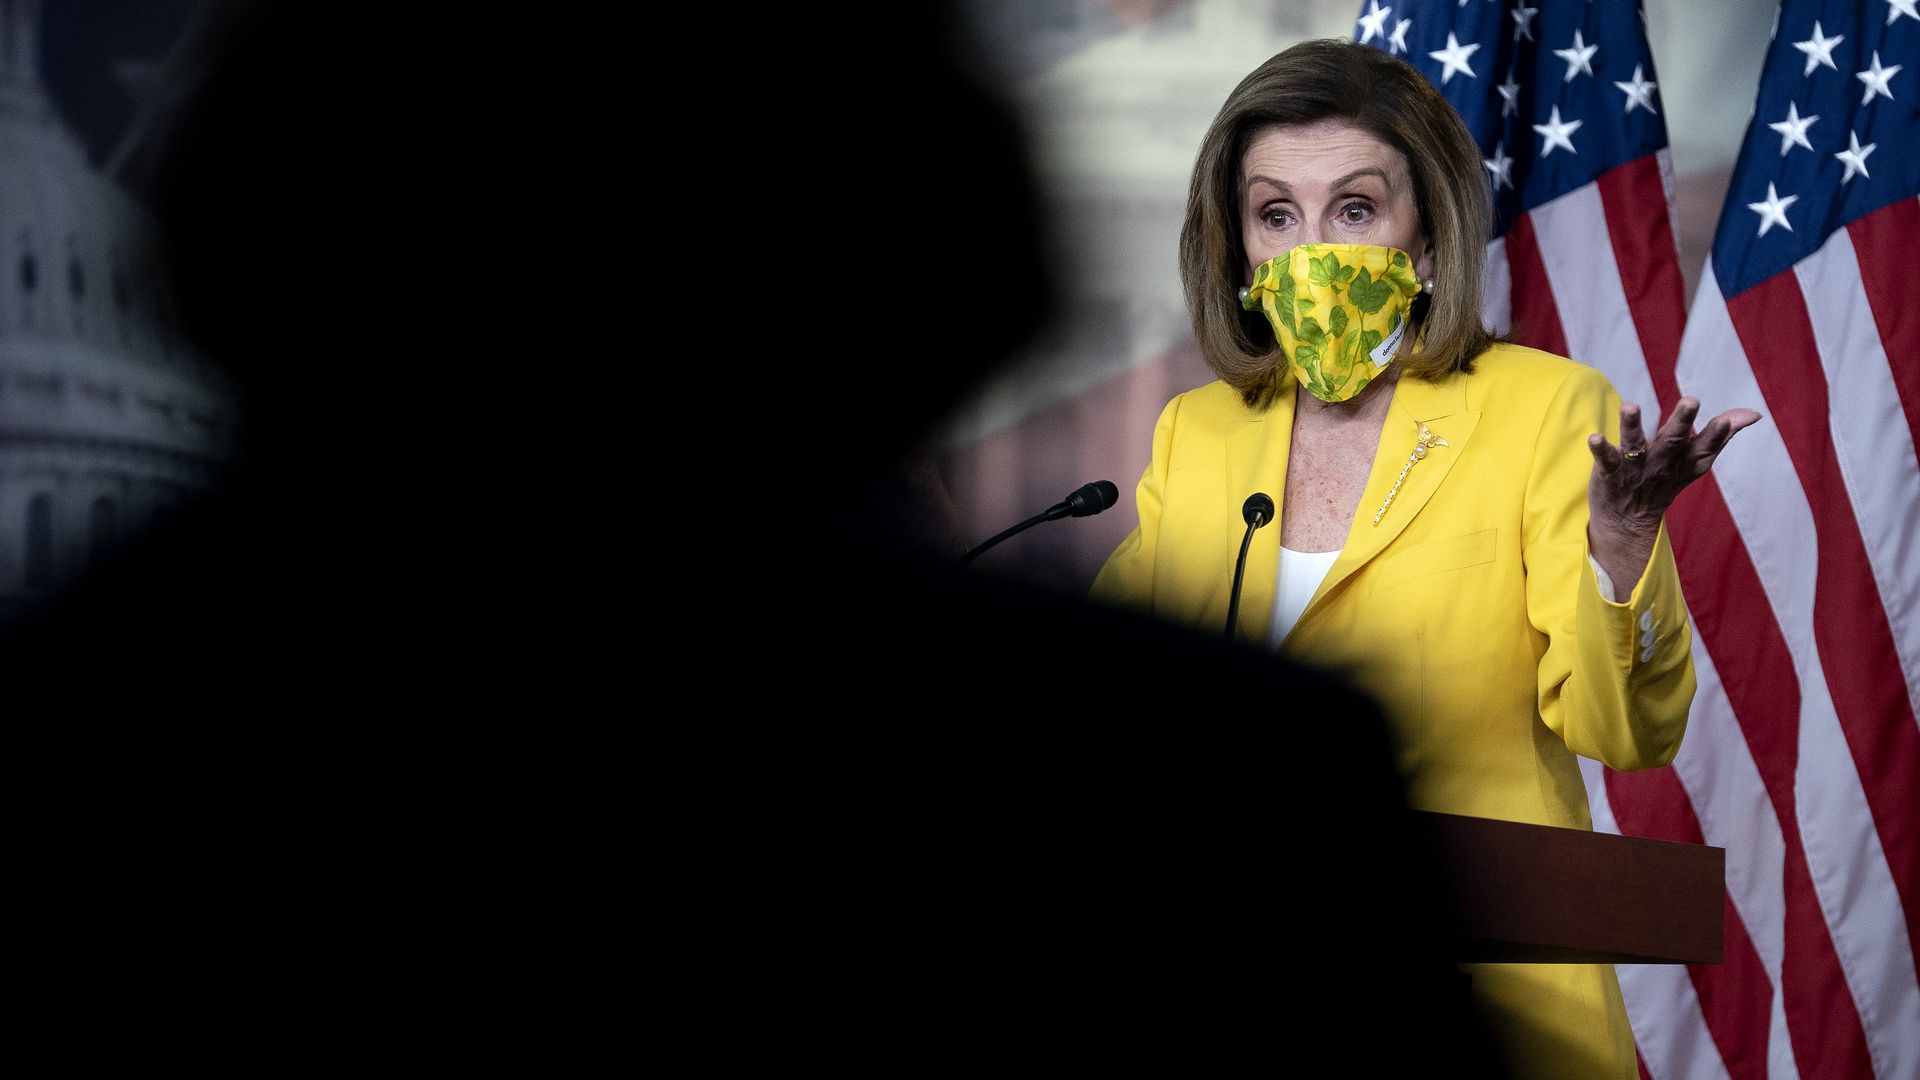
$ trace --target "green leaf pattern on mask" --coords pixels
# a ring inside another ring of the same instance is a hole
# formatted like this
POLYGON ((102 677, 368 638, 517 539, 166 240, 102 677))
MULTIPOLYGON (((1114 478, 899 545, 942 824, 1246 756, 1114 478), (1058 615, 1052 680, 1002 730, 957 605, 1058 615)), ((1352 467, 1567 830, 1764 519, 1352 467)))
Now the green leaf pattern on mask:
POLYGON ((1404 294, 1410 296, 1421 291, 1421 282, 1403 253, 1396 251, 1387 268, 1379 278, 1389 283, 1404 294))
POLYGON ((1366 314, 1377 314, 1393 294, 1392 288, 1385 280, 1375 281, 1366 268, 1362 268, 1348 291, 1348 297, 1359 311, 1366 314))
POLYGON ((1341 265, 1336 252, 1329 251, 1322 258, 1310 259, 1309 278, 1313 285, 1328 286, 1338 289, 1354 276, 1355 268, 1341 265))
MULTIPOLYGON (((1325 287, 1331 283, 1326 262, 1318 258, 1310 258, 1308 265, 1309 280, 1312 285, 1325 287)), ((1333 256, 1329 254, 1326 260, 1332 260, 1333 256)))
POLYGON ((1330 371, 1326 373, 1325 380, 1331 388, 1337 390, 1344 387, 1354 377, 1358 356, 1359 334, 1346 337, 1333 348, 1334 361, 1330 371))
POLYGON ((1319 350, 1311 344, 1302 343, 1295 348, 1294 359, 1300 372, 1305 373, 1310 391, 1318 393, 1323 389, 1319 376, 1319 350))
POLYGON ((1273 293, 1274 299, 1269 312, 1284 324, 1289 332, 1296 332, 1294 308, 1296 288, 1292 277, 1283 275, 1274 284, 1273 293))
POLYGON ((1421 288, 1408 255, 1397 250, 1367 245, 1309 245, 1299 246, 1258 266, 1244 308, 1262 310, 1274 327, 1279 344, 1287 351, 1295 374, 1309 391, 1329 402, 1348 399, 1375 379, 1381 366, 1371 354, 1400 326, 1406 306, 1421 288))

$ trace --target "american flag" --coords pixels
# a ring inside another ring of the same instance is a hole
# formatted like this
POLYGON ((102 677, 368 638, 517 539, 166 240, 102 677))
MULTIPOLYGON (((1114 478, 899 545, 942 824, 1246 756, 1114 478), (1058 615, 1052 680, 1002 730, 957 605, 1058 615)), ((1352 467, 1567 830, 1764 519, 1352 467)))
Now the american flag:
POLYGON ((1683 391, 1702 400, 1704 416, 1745 404, 1766 413, 1667 514, 1692 617, 1698 688, 1686 737, 1673 767, 1627 775, 1583 761, 1596 828, 1727 848, 1726 962, 1711 967, 1620 966, 1643 1073, 1657 1080, 1727 1077, 1920 1078, 1920 652, 1920 304, 1920 16, 1913 0, 1784 0, 1714 245, 1688 319, 1670 218, 1671 186, 1662 108, 1641 9, 1624 0, 1364 0, 1355 38, 1414 62, 1459 110, 1480 143, 1498 209, 1487 274, 1487 321, 1519 329, 1524 341, 1602 369, 1625 398, 1666 415, 1683 391))

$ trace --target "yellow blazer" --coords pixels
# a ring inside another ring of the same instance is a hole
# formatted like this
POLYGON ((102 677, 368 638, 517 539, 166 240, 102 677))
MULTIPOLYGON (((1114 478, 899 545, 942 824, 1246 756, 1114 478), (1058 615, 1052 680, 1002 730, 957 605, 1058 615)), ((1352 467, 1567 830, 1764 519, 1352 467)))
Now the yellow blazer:
MULTIPOLYGON (((1678 749, 1695 685, 1684 599, 1663 523, 1649 564, 1623 604, 1602 595, 1587 555, 1589 433, 1618 441, 1619 398, 1603 374, 1570 360, 1520 346, 1496 345, 1475 359, 1475 372, 1429 381, 1404 376, 1396 384, 1363 496, 1337 560, 1280 648, 1297 659, 1339 669, 1382 702, 1392 721, 1409 801, 1415 808, 1576 828, 1592 827, 1576 752, 1625 771, 1668 764, 1678 749), (1423 425, 1444 441, 1404 470, 1423 425)), ((1295 399, 1291 384, 1264 410, 1249 409, 1230 386, 1219 381, 1174 397, 1156 423, 1151 461, 1137 488, 1140 523, 1104 564, 1089 594, 1201 629, 1223 629, 1246 496, 1265 491, 1283 514, 1295 399)), ((1636 1076, 1631 1039, 1612 968, 1564 965, 1472 967, 1476 995, 1507 1019, 1519 1076, 1636 1076)), ((1276 586, 1281 528, 1259 529, 1248 557, 1237 624, 1242 641, 1266 641, 1276 586)), ((1326 769, 1329 762, 1275 762, 1276 783, 1292 768, 1326 769)))

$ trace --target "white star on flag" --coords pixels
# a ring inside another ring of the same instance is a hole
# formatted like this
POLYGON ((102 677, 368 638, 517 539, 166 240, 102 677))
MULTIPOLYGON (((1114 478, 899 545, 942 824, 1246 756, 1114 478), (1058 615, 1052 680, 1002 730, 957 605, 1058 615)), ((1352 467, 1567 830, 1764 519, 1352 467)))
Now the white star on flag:
POLYGON ((1859 142, 1855 133, 1849 131, 1850 146, 1848 150, 1838 152, 1833 155, 1841 161, 1845 167, 1842 184, 1847 183, 1856 173, 1871 180, 1864 161, 1876 148, 1877 144, 1868 144, 1863 147, 1859 142))
POLYGON ((1517 111, 1517 96, 1521 88, 1510 71, 1507 81, 1503 84, 1497 85, 1496 89, 1503 100, 1502 113, 1503 118, 1517 111))
POLYGON ((1537 14, 1539 9, 1527 7, 1523 4, 1513 9, 1510 13, 1516 24, 1514 40, 1533 40, 1530 27, 1532 18, 1537 14))
POLYGON ((1495 192, 1502 187, 1512 188, 1511 171, 1513 159, 1504 154, 1504 139, 1497 144, 1494 157, 1489 160, 1483 160, 1483 164, 1491 171, 1495 192))
POLYGON ((1441 77, 1443 85, 1450 80, 1452 74, 1459 72, 1471 78, 1476 77, 1468 64, 1468 58, 1481 47, 1476 43, 1462 44, 1458 42, 1454 33, 1449 31, 1446 48, 1428 53, 1431 58, 1441 61, 1444 66, 1441 77))
POLYGON ((1407 52, 1407 46, 1405 40, 1405 34, 1411 23, 1412 19, 1399 19, 1397 23, 1395 29, 1389 39, 1389 50, 1391 54, 1403 54, 1407 52))
POLYGON ((1757 235, 1764 236, 1773 224, 1777 223, 1791 233, 1792 228, 1785 216, 1785 209, 1797 201, 1798 197, 1790 195, 1782 199, 1776 193, 1774 184, 1770 182, 1768 188, 1768 195, 1766 201, 1749 203, 1748 208, 1761 215, 1761 221, 1757 235))
POLYGON ((1767 125, 1772 130, 1782 134, 1781 156, 1785 157, 1795 144, 1810 150, 1814 149, 1806 137, 1807 128, 1820 118, 1816 115, 1801 118, 1797 112, 1797 103, 1790 102, 1788 117, 1781 121, 1767 125))
POLYGON ((1362 44, 1370 42, 1375 35, 1386 37, 1384 22, 1393 9, 1380 7, 1378 0, 1370 0, 1371 8, 1357 23, 1363 34, 1360 40, 1362 44))
POLYGON ((1820 21, 1816 21, 1812 38, 1794 44, 1794 48, 1805 53, 1808 57, 1803 75, 1810 76, 1816 67, 1822 65, 1834 70, 1838 70, 1831 57, 1833 47, 1845 40, 1843 35, 1830 38, 1823 37, 1820 21))
POLYGON ((1916 0, 1889 0, 1890 7, 1887 20, 1887 25, 1891 25, 1901 15, 1920 21, 1920 11, 1916 11, 1916 0))
POLYGON ((1651 102, 1651 94, 1657 84, 1642 78, 1642 64, 1636 64, 1631 82, 1616 81, 1614 85, 1627 94, 1625 113, 1631 113, 1635 107, 1643 107, 1651 113, 1658 114, 1651 102))
POLYGON ((1902 69, 1902 65, 1895 65, 1889 68, 1882 68, 1878 56, 1877 49, 1872 53, 1872 60, 1870 69, 1856 73, 1856 77, 1867 86, 1860 104, 1865 105, 1877 94, 1894 100, 1887 83, 1891 77, 1902 69))
POLYGON ((1568 66, 1565 81, 1571 82, 1577 73, 1593 74, 1590 63, 1592 57, 1597 51, 1598 46, 1585 44, 1580 30, 1576 30, 1572 45, 1568 49, 1554 50, 1554 54, 1567 62, 1568 66))
POLYGON ((1549 121, 1546 125, 1533 125, 1533 129, 1544 137, 1546 141, 1541 153, 1542 158, 1549 155, 1556 145, 1565 147, 1569 152, 1577 155, 1577 151, 1571 142, 1570 135, 1584 123, 1578 119, 1563 123, 1560 118, 1557 105, 1553 105, 1549 121))

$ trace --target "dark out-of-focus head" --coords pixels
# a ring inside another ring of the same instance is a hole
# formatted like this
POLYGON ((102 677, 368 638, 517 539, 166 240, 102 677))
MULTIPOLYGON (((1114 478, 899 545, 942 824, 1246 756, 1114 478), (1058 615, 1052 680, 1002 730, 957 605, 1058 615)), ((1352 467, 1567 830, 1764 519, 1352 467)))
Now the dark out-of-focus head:
POLYGON ((771 410, 814 451, 855 459, 885 458, 907 446, 1032 336, 1048 313, 1051 296, 1042 261, 1042 232, 1027 149, 1012 108, 981 86, 962 57, 947 8, 938 5, 904 14, 889 10, 884 25, 841 38, 812 15, 804 19, 806 47, 749 48, 728 70, 751 74, 750 85, 729 95, 718 163, 724 200, 714 239, 737 257, 730 278, 712 284, 735 300, 716 374, 738 386, 756 414, 771 410))

